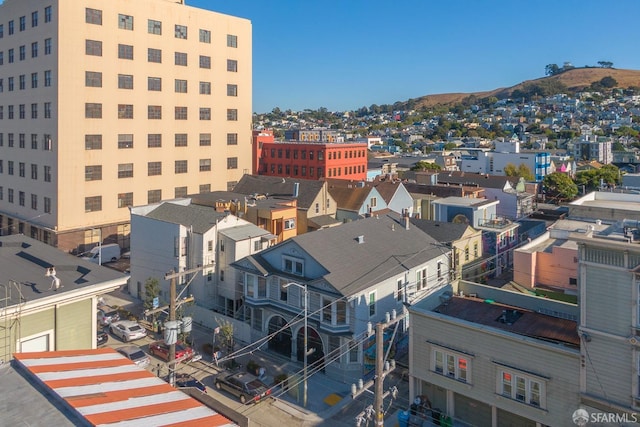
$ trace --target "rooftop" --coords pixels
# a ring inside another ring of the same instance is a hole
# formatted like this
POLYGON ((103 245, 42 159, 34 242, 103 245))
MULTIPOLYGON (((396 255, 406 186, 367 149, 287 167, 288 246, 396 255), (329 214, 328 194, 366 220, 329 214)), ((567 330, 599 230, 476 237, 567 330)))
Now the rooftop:
POLYGON ((466 296, 462 297, 452 296, 449 300, 445 300, 432 311, 466 321, 499 329, 516 334, 574 347, 579 347, 580 340, 577 330, 577 321, 563 319, 544 314, 531 310, 500 303, 490 300, 466 296))

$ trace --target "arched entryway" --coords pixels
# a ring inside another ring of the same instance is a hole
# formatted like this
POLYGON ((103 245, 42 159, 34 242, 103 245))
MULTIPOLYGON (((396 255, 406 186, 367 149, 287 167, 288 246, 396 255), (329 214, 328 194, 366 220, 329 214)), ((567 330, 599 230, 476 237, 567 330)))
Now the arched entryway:
MULTIPOLYGON (((311 327, 307 327, 308 334, 307 343, 308 354, 307 359, 307 366, 313 366, 313 370, 320 370, 324 373, 324 354, 322 341, 316 330, 311 327)), ((303 362, 304 360, 304 327, 298 330, 297 337, 297 360, 303 362)))
POLYGON ((275 334, 272 339, 268 341, 268 348, 270 350, 288 357, 290 356, 291 349, 292 333, 290 328, 283 328, 287 323, 284 318, 278 316, 274 316, 269 320, 268 329, 268 334, 270 335, 275 334))

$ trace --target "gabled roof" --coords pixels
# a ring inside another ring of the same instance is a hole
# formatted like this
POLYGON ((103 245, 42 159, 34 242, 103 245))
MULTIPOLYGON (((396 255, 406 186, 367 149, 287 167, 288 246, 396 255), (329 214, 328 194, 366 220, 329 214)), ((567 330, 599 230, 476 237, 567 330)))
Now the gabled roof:
POLYGON ((205 233, 216 225, 216 219, 221 220, 228 214, 217 212, 211 207, 196 204, 182 205, 169 202, 164 202, 145 216, 149 218, 171 223, 178 224, 188 227, 192 226, 195 233, 200 234, 205 233))
MULTIPOLYGON (((254 266, 259 265, 262 271, 280 274, 279 266, 274 267, 269 265, 264 256, 274 251, 286 250, 289 245, 311 257, 328 272, 321 277, 344 296, 354 295, 390 278, 404 274, 409 270, 443 254, 442 250, 434 239, 416 227, 406 227, 398 214, 385 214, 347 223, 339 226, 297 236, 259 253, 249 257, 254 266)), ((318 278, 309 278, 310 283, 318 278)))
POLYGON ((375 183, 374 182, 373 186, 380 194, 387 204, 390 203, 394 195, 395 195, 402 183, 398 181, 394 182, 390 181, 379 181, 375 183))
POLYGON ((274 196, 284 196, 293 197, 294 193, 294 184, 299 184, 297 197, 298 204, 298 208, 305 209, 309 209, 311 205, 323 187, 325 181, 302 179, 298 179, 245 174, 236 185, 234 188, 234 192, 247 195, 260 194, 274 196))
POLYGON ((411 218, 410 221, 412 226, 415 226, 439 242, 446 243, 454 242, 459 239, 463 238, 468 229, 473 229, 469 225, 460 223, 442 222, 423 219, 411 218))
POLYGON ((372 190, 371 188, 365 187, 348 188, 344 187, 337 187, 329 186, 329 192, 335 201, 339 209, 347 210, 356 212, 360 211, 361 207, 365 204, 372 190))

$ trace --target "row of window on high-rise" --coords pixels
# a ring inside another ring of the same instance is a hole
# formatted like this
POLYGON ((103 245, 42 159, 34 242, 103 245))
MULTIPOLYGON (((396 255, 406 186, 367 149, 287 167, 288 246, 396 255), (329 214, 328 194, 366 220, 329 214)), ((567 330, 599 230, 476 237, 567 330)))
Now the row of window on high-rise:
MULTIPOLYGON (((19 61, 25 61, 27 57, 27 45, 20 45, 17 50, 17 56, 15 48, 11 48, 7 49, 7 63, 11 64, 16 61, 16 56, 19 61)), ((36 41, 31 43, 30 48, 30 54, 31 58, 37 58, 39 54, 40 50, 40 45, 38 41, 36 41)), ((50 55, 52 52, 52 39, 47 37, 44 41, 44 55, 50 55)), ((4 51, 0 51, 0 66, 4 65, 5 59, 4 51)))
MULTIPOLYGON (((103 107, 101 103, 85 103, 85 118, 95 119, 99 119, 103 118, 103 107)), ((118 119, 134 119, 134 104, 118 104, 117 109, 117 115, 118 119)), ((147 119, 162 119, 162 106, 156 105, 149 105, 147 108, 147 119)), ((174 106, 174 120, 188 120, 188 107, 184 106, 174 106)), ((199 107, 199 120, 211 120, 211 108, 207 107, 199 107)), ((226 109, 226 121, 238 121, 238 109, 226 109)))
MULTIPOLYGON (((31 149, 36 150, 39 148, 39 142, 41 141, 41 146, 42 150, 48 151, 52 151, 52 143, 50 134, 43 134, 42 141, 40 139, 38 134, 30 134, 30 143, 31 149)), ((13 133, 7 133, 7 147, 12 148, 16 146, 23 149, 26 148, 26 144, 27 134, 23 133, 15 134, 13 133), (17 134, 17 142, 16 140, 16 136, 17 134)), ((0 132, 0 147, 4 147, 5 143, 5 134, 0 132)))
MULTIPOLYGON (((271 163, 272 164, 264 163, 263 168, 264 173, 270 172, 271 175, 280 175, 291 176, 298 177, 296 176, 304 177, 315 178, 316 168, 312 166, 304 166, 285 164, 286 165, 271 163)), ((323 178, 323 170, 320 166, 317 169, 317 178, 323 178)))
MULTIPOLYGON (((102 25, 103 21, 103 14, 102 10, 90 8, 85 8, 85 22, 89 24, 102 25)), ((118 14, 118 28, 125 30, 134 31, 134 17, 126 14, 118 14)), ((162 35, 163 25, 161 21, 151 19, 147 19, 147 34, 162 35)), ((188 26, 179 24, 174 24, 174 37, 178 39, 188 39, 188 26)), ((211 30, 199 29, 199 42, 211 44, 211 30)), ((227 34, 226 39, 227 47, 237 48, 238 42, 237 35, 227 34)))
MULTIPOLYGON (((103 165, 87 165, 85 168, 85 181, 101 181, 103 177, 103 165)), ((117 165, 117 176, 119 179, 126 178, 134 178, 134 163, 121 163, 117 165)), ((147 162, 147 176, 158 176, 162 175, 162 161, 147 162)), ((174 160, 174 174, 183 174, 188 173, 188 160, 174 160)), ((212 168, 212 162, 210 157, 206 159, 199 159, 199 172, 211 172, 212 168)), ((237 169, 237 157, 229 157, 227 160, 227 169, 237 169)), ((9 161, 11 168, 9 172, 13 175, 13 162, 9 161)), ((21 167, 24 168, 24 164, 20 163, 21 167)), ((21 174, 25 173, 21 168, 21 174)))
MULTIPOLYGON (((18 76, 17 81, 15 77, 16 76, 6 77, 6 90, 10 92, 16 90, 16 85, 18 90, 25 90, 27 87, 27 74, 23 74, 18 76)), ((39 72, 34 72, 30 74, 30 87, 34 89, 38 88, 39 84, 39 72)), ((43 73, 44 81, 43 83, 45 87, 50 87, 52 84, 52 77, 51 70, 45 70, 43 73)), ((0 78, 0 93, 5 92, 5 78, 0 78)))
MULTIPOLYGON (((85 71, 85 87, 103 87, 103 73, 94 71, 85 71)), ((127 74, 118 74, 118 89, 134 90, 134 76, 127 74)), ((147 77, 147 91, 162 91, 162 77, 147 77)), ((174 89, 175 93, 188 93, 188 80, 182 79, 174 79, 174 89)), ((211 95, 211 82, 207 81, 199 81, 199 94, 211 95)), ((227 84, 226 87, 227 96, 238 97, 238 86, 235 84, 227 84)))
MULTIPOLYGON (((14 105, 7 105, 7 119, 11 120, 17 117, 19 119, 26 119, 27 113, 27 104, 18 104, 17 108, 16 110, 14 105)), ((39 115, 39 103, 30 103, 30 119, 38 119, 39 115)), ((45 119, 50 119, 52 114, 51 102, 44 102, 43 105, 43 113, 45 119)), ((0 120, 4 120, 4 106, 0 104, 0 120)))
MULTIPOLYGON (((26 207, 26 193, 23 191, 17 191, 12 188, 7 188, 6 201, 13 204, 15 203, 21 206, 26 207), (17 192, 17 198, 15 197, 17 192)), ((30 196, 30 203, 31 209, 35 210, 39 210, 39 202, 40 198, 37 194, 31 193, 30 196)), ((51 213, 51 198, 41 196, 43 201, 43 213, 51 213)), ((0 186, 0 201, 5 201, 4 186, 0 186)))
MULTIPOLYGON (((19 32, 25 31, 27 27, 27 15, 18 17, 18 23, 17 27, 19 32)), ((37 27, 39 23, 39 11, 35 11, 31 12, 31 28, 37 27)), ((52 6, 48 6, 44 8, 44 19, 45 23, 51 22, 52 18, 52 6)), ((7 34, 10 36, 15 34, 16 26, 15 20, 9 20, 7 23, 7 34)), ((0 26, 0 39, 4 37, 5 27, 3 23, 0 26)))
MULTIPOLYGON (((99 134, 87 134, 85 137, 85 150, 101 150, 103 143, 103 135, 99 134)), ((134 147, 134 134, 118 134, 117 143, 119 149, 129 149, 134 147)), ((161 148, 163 141, 163 135, 159 133, 157 134, 147 134, 147 148, 161 148)), ((184 133, 176 133, 174 136, 174 147, 188 147, 188 134, 184 133)), ((199 146, 212 146, 212 133, 200 133, 198 137, 199 146)), ((226 133, 226 145, 238 145, 238 133, 226 133)), ((2 140, 2 134, 0 134, 0 147, 2 140)))
POLYGON ((342 176, 343 172, 345 176, 366 172, 364 165, 359 165, 355 166, 346 166, 342 168, 339 167, 335 168, 327 168, 327 177, 337 177, 342 176))

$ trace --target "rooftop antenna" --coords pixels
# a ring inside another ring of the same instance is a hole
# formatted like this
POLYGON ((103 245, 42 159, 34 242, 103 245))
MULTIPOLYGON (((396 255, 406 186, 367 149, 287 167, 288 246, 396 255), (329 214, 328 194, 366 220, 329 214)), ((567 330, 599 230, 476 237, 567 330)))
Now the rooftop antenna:
POLYGON ((52 277, 52 282, 50 288, 47 290, 52 290, 57 291, 60 287, 64 287, 63 286, 60 279, 56 277, 56 273, 55 266, 54 268, 53 266, 46 269, 45 274, 46 277, 52 277))

